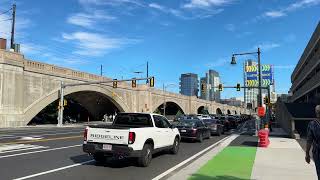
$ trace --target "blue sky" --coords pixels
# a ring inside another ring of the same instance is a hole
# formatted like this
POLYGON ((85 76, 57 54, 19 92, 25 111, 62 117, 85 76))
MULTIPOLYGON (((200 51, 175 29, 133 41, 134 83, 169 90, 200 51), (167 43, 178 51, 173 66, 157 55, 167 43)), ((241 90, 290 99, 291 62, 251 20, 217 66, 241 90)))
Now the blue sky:
MULTIPOLYGON (((273 64, 275 68, 276 90, 280 93, 287 92, 291 85, 290 76, 316 26, 319 22, 320 0, 178 0, 144 0, 58 0, 54 1, 32 0, 27 1, 17 0, 17 26, 16 43, 20 43, 23 52, 27 58, 97 74, 100 74, 100 64, 104 65, 104 75, 114 78, 131 78, 135 76, 134 71, 145 71, 146 61, 149 61, 150 74, 156 76, 156 86, 161 88, 163 83, 179 83, 179 74, 190 72, 203 76, 208 69, 215 69, 221 74, 222 82, 226 85, 234 85, 238 82, 242 82, 242 62, 247 59, 256 59, 256 56, 239 57, 237 66, 230 66, 231 53, 255 51, 258 46, 262 49, 261 61, 265 64, 273 64)), ((11 17, 6 13, 0 16, 0 36, 9 38, 10 30, 10 21, 2 21, 11 17)), ((13 0, 0 0, 0 13, 10 8, 13 0)), ((238 93, 233 90, 224 90, 222 97, 241 96, 244 93, 238 93)), ((171 91, 178 92, 178 87, 172 87, 171 91)))

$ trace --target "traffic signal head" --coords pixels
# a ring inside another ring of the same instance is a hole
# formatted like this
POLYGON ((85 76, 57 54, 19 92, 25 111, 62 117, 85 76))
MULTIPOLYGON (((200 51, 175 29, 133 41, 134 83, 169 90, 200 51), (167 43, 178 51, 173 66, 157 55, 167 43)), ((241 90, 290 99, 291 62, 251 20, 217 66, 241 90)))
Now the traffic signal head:
POLYGON ((267 97, 264 97, 264 104, 269 104, 270 102, 269 97, 265 96, 267 97))
POLYGON ((154 87, 154 83, 155 83, 154 77, 153 77, 151 78, 150 78, 149 84, 150 82, 149 86, 151 87, 154 87))
POLYGON ((137 84, 136 85, 136 80, 134 78, 132 81, 132 88, 136 88, 137 84))
POLYGON ((67 100, 64 99, 63 106, 67 106, 67 100))
POLYGON ((223 85, 221 84, 220 83, 218 87, 219 91, 223 91, 223 85))
POLYGON ((241 89, 240 83, 237 83, 236 89, 238 90, 236 91, 240 91, 241 89))
POLYGON ((114 79, 113 82, 113 88, 117 88, 117 79, 114 79))

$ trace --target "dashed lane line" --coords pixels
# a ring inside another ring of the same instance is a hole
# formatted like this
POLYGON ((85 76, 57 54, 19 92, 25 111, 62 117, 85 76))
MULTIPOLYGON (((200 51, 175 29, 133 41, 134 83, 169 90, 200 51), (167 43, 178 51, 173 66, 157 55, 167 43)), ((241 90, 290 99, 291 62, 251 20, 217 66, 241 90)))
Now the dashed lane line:
POLYGON ((78 135, 80 136, 71 136, 65 137, 53 138, 39 139, 27 141, 15 141, 3 143, 0 143, 0 145, 15 144, 23 144, 27 143, 40 142, 44 142, 58 140, 72 139, 81 138, 84 136, 80 135, 82 136, 78 135))
POLYGON ((62 147, 55 148, 42 150, 27 152, 15 154, 6 155, 0 156, 0 159, 4 158, 13 157, 24 155, 33 154, 37 153, 46 152, 58 150, 71 148, 78 147, 82 146, 82 144, 77 144, 79 145, 74 145, 62 147))

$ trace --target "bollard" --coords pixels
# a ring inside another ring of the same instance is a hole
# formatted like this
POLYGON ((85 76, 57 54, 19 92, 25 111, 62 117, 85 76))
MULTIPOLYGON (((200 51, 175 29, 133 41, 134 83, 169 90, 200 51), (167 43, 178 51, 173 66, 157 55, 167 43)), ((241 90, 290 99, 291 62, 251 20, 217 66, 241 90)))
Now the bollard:
POLYGON ((259 147, 268 147, 269 143, 270 145, 269 136, 269 131, 264 129, 260 130, 259 130, 258 134, 259 140, 259 147))

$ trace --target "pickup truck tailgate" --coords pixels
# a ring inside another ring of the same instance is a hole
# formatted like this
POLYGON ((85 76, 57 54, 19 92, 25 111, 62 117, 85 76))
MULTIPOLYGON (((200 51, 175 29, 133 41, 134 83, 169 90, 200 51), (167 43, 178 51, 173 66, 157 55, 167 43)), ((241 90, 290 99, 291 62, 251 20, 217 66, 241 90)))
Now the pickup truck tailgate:
POLYGON ((102 143, 109 144, 117 144, 128 145, 128 141, 129 129, 114 129, 96 128, 89 128, 88 130, 87 141, 90 142, 102 143))

